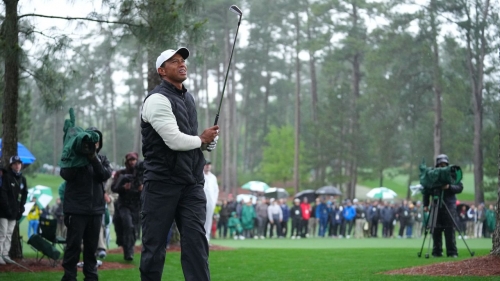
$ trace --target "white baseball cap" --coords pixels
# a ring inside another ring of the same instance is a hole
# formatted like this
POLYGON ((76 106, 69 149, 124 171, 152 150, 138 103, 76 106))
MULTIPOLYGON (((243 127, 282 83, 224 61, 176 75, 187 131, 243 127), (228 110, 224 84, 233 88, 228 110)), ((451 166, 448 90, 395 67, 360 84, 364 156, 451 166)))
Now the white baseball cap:
POLYGON ((169 59, 174 55, 177 53, 178 53, 185 59, 187 59, 189 56, 189 51, 187 48, 183 47, 180 48, 176 50, 170 49, 169 49, 162 52, 158 57, 156 61, 156 69, 160 68, 163 63, 164 62, 169 59))

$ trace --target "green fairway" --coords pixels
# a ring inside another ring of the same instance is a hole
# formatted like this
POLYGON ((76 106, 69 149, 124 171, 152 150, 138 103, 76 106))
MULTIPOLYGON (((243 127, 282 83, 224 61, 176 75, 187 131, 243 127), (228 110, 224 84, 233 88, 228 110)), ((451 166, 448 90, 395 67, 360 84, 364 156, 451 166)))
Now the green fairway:
MULTIPOLYGON (((430 280, 496 280, 496 277, 450 277, 396 276, 381 274, 385 271, 453 260, 448 258, 418 258, 417 254, 422 243, 422 239, 324 239, 316 238, 295 240, 288 239, 244 240, 211 240, 212 244, 234 248, 233 250, 221 251, 210 251, 210 265, 212 280, 298 280, 420 280, 424 278, 430 280)), ((100 280, 114 280, 125 281, 139 280, 139 254, 135 254, 135 259, 132 263, 135 267, 131 269, 109 270, 99 270, 100 280)), ((42 281, 57 280, 61 278, 63 270, 54 272, 30 273, 0 273, 0 280, 31 280, 42 281)), ((163 280, 183 280, 179 253, 169 252, 166 260, 163 280)), ((466 242, 478 256, 487 255, 491 247, 491 239, 470 239, 466 242)), ((471 258, 462 241, 458 239, 459 255, 458 260, 471 258)), ((124 263, 121 254, 110 254, 103 262, 110 261, 124 263)), ((83 280, 83 274, 79 271, 79 280, 83 280)), ((31 251, 27 256, 34 256, 31 251)))

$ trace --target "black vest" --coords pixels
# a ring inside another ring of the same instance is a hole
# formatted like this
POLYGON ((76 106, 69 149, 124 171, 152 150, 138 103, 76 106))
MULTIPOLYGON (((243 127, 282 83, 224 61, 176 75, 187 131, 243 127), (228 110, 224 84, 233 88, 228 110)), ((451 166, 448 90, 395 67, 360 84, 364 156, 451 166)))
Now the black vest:
MULTIPOLYGON (((160 136, 149 123, 144 122, 141 117, 142 150, 144 158, 144 182, 149 181, 164 181, 170 184, 188 185, 199 183, 204 184, 203 168, 205 164, 205 160, 202 152, 200 148, 187 151, 175 151, 168 147, 160 136)), ((172 111, 176 119, 180 132, 188 135, 197 136, 198 132, 197 114, 194 99, 190 93, 183 87, 182 91, 177 89, 170 83, 163 80, 161 84, 155 87, 147 96, 144 101, 153 94, 159 93, 168 98, 171 104, 172 111)))

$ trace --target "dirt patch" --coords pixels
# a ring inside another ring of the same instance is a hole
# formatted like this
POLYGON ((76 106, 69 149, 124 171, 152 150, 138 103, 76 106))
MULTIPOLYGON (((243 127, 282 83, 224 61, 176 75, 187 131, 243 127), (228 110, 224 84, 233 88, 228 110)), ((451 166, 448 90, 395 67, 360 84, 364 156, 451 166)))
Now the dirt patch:
MULTIPOLYGON (((38 261, 33 258, 27 258, 25 259, 14 260, 20 265, 14 264, 0 265, 0 272, 27 272, 30 270, 34 272, 47 271, 64 271, 60 259, 56 265, 57 266, 52 266, 49 261, 45 259, 38 261), (25 269, 28 268, 29 270, 25 269)), ((106 270, 121 269, 132 268, 135 266, 132 264, 113 262, 108 262, 104 260, 102 265, 100 266, 98 270, 106 270)), ((78 269, 81 271, 81 268, 78 269)))
POLYGON ((422 266, 389 271, 383 273, 390 275, 415 275, 438 276, 500 276, 500 257, 489 255, 488 256, 478 257, 459 261, 445 262, 422 266))
MULTIPOLYGON (((52 264, 45 258, 38 262, 35 258, 27 258, 23 259, 14 259, 20 265, 14 264, 0 265, 0 272, 27 272, 30 270, 34 272, 47 271, 51 271, 55 272, 58 271, 62 272, 63 268, 61 264, 61 259, 57 262, 56 266, 52 266, 52 264), (28 268, 29 270, 25 269, 28 268)), ((99 270, 108 270, 121 269, 132 268, 136 266, 125 261, 123 263, 115 262, 109 262, 104 259, 102 264, 99 268, 99 270)), ((232 250, 232 248, 214 245, 210 245, 210 251, 232 250)), ((180 252, 181 248, 179 245, 171 245, 167 251, 168 252, 180 252)), ((108 254, 119 254, 123 253, 122 248, 118 248, 114 249, 108 250, 108 254)), ((134 247, 134 252, 139 255, 143 247, 139 245, 134 247)), ((78 269, 81 271, 81 268, 78 269)))

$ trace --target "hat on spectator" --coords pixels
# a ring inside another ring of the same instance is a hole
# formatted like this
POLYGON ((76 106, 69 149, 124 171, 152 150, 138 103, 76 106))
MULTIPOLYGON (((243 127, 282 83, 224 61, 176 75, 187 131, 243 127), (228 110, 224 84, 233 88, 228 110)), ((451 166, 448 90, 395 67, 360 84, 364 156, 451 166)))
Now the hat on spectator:
POLYGON ((22 161, 19 156, 16 155, 11 157, 10 156, 9 165, 11 165, 15 163, 21 163, 22 165, 22 161))

